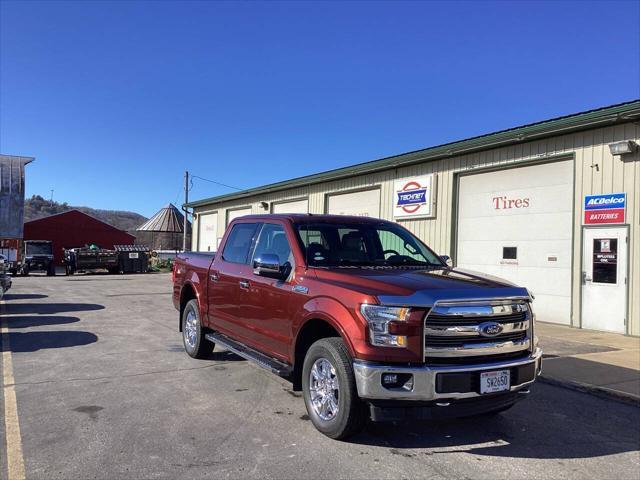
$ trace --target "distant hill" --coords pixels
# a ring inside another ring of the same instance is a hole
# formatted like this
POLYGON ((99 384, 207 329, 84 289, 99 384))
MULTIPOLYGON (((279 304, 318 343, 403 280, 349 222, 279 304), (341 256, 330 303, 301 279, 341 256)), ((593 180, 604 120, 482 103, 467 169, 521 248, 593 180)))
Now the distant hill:
POLYGON ((60 213, 74 209, 81 211, 113 226, 119 229, 133 233, 134 230, 145 222, 147 218, 137 213, 128 211, 109 210, 93 209, 88 207, 76 206, 71 206, 66 203, 51 202, 38 195, 34 195, 30 198, 25 200, 25 222, 60 213))

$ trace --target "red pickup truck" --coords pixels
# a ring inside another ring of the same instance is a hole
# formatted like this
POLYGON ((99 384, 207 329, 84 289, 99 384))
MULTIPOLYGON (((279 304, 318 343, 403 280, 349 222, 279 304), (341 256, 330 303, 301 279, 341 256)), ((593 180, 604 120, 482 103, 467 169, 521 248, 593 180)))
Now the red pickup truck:
POLYGON ((184 253, 174 263, 173 301, 180 314, 179 326, 186 352, 194 358, 205 358, 217 344, 292 381, 294 388, 302 391, 309 417, 318 430, 332 438, 344 438, 359 431, 368 419, 380 421, 489 414, 503 411, 525 396, 541 369, 541 354, 534 332, 534 318, 529 291, 503 280, 453 268, 405 228, 393 222, 361 217, 292 214, 288 215, 252 215, 235 219, 229 226, 216 253, 184 253))

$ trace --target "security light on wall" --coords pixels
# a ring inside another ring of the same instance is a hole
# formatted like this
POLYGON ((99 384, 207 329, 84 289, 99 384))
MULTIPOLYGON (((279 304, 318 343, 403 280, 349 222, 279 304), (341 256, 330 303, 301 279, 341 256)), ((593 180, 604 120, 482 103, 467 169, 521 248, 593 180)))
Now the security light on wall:
POLYGON ((270 203, 262 201, 264 202, 260 202, 261 205, 264 210, 268 210, 269 208, 269 204, 270 203))
POLYGON ((638 145, 632 140, 622 141, 609 144, 611 154, 615 156, 620 155, 632 153, 636 150, 638 145))

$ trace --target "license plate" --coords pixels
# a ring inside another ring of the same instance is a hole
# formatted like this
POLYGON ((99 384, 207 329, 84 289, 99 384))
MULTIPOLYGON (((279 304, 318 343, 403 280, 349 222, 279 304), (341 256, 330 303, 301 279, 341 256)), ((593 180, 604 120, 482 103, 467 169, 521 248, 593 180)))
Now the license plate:
POLYGON ((510 370, 498 370, 500 371, 481 372, 480 381, 480 393, 482 394, 491 393, 508 390, 510 389, 510 370))

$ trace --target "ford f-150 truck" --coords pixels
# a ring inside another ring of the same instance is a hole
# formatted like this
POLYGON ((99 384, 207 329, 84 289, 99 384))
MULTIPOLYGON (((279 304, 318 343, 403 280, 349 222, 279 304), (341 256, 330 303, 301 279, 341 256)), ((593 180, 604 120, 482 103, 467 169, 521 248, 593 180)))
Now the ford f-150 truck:
POLYGON ((194 358, 206 358, 217 344, 292 381, 294 389, 302 390, 309 417, 317 429, 331 438, 345 438, 359 431, 368 420, 381 421, 493 414, 507 409, 526 395, 541 369, 541 354, 535 334, 530 292, 498 278, 452 268, 414 235, 397 223, 364 217, 286 214, 245 216, 232 221, 216 253, 184 253, 174 261, 173 303, 180 313, 179 327, 186 352, 194 358))

